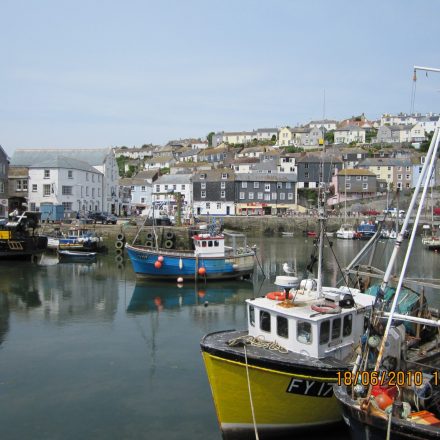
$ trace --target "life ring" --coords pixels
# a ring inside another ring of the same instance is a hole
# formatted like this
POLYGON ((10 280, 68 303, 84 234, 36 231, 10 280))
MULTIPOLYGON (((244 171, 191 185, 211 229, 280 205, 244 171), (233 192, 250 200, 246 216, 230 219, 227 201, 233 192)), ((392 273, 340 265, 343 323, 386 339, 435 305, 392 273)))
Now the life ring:
POLYGON ((336 314, 341 312, 341 307, 335 304, 332 304, 325 303, 321 304, 315 304, 311 306, 311 309, 316 312, 320 313, 329 314, 336 314))
MULTIPOLYGON (((266 298, 273 300, 280 301, 284 301, 286 298, 286 292, 274 291, 276 292, 270 292, 266 294, 266 298)), ((289 299, 292 299, 293 295, 289 293, 288 296, 289 299)))

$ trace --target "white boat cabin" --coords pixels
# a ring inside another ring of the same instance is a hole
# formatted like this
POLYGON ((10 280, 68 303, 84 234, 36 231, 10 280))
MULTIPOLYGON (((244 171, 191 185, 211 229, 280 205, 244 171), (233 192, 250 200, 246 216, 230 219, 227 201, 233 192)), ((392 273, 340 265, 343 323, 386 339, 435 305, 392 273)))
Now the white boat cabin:
POLYGON ((281 346, 292 352, 315 358, 334 357, 341 360, 350 354, 364 332, 364 322, 366 313, 371 309, 375 298, 369 295, 362 294, 359 290, 346 287, 336 288, 322 287, 322 298, 317 299, 316 283, 310 282, 315 280, 303 280, 297 290, 290 289, 291 300, 286 302, 266 297, 246 300, 248 316, 248 332, 250 336, 259 337, 263 336, 265 340, 277 342, 281 346), (340 301, 348 298, 349 302, 343 307, 339 307, 340 301))
POLYGON ((193 240, 195 248, 195 255, 206 257, 223 257, 225 254, 225 241, 223 235, 217 235, 213 236, 207 233, 205 234, 199 234, 193 236, 193 240))

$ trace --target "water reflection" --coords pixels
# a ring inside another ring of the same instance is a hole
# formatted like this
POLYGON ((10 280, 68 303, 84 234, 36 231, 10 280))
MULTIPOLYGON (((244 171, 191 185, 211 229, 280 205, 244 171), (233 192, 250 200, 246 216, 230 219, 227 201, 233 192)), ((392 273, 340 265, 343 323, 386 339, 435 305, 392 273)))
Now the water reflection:
POLYGON ((200 284, 173 285, 157 282, 139 282, 135 285, 131 299, 126 311, 132 313, 141 314, 153 311, 162 311, 166 309, 180 308, 186 306, 202 305, 208 307, 213 304, 220 304, 237 302, 240 303, 246 298, 251 297, 253 293, 253 286, 250 282, 244 281, 239 281, 233 282, 229 281, 220 283, 200 284))

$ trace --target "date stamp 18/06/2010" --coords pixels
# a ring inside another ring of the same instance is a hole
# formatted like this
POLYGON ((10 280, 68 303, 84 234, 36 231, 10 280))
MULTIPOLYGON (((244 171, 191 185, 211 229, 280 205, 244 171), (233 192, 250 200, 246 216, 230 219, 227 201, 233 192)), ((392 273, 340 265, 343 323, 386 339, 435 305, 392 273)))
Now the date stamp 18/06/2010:
MULTIPOLYGON (((337 372, 337 382, 338 386, 353 386, 359 384, 366 386, 380 386, 384 385, 401 387, 406 386, 422 386, 424 381, 423 373, 420 371, 365 371, 353 373, 351 371, 337 372)), ((432 374, 432 379, 435 385, 440 384, 439 372, 435 370, 432 374)))

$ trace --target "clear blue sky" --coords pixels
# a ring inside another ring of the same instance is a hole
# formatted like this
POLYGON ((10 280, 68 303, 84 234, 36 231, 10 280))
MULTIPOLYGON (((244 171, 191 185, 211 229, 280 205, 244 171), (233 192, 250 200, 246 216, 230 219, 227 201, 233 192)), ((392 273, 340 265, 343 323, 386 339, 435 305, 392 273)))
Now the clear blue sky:
MULTIPOLYGON (((0 143, 9 155, 19 147, 72 147, 139 146, 145 143, 164 143, 170 139, 205 136, 209 131, 238 130, 300 124, 323 116, 324 89, 326 117, 340 119, 364 112, 368 118, 376 118, 385 112, 410 112, 412 68, 414 64, 439 67, 438 20, 440 13, 440 2, 436 0, 375 0, 361 3, 352 1, 240 0, 158 0, 154 1, 75 0, 3 0, 0 4, 1 23, 0 32, 1 67, 0 72, 0 143)), ((440 74, 430 74, 428 78, 421 74, 417 86, 415 110, 421 112, 440 111, 440 74)))

